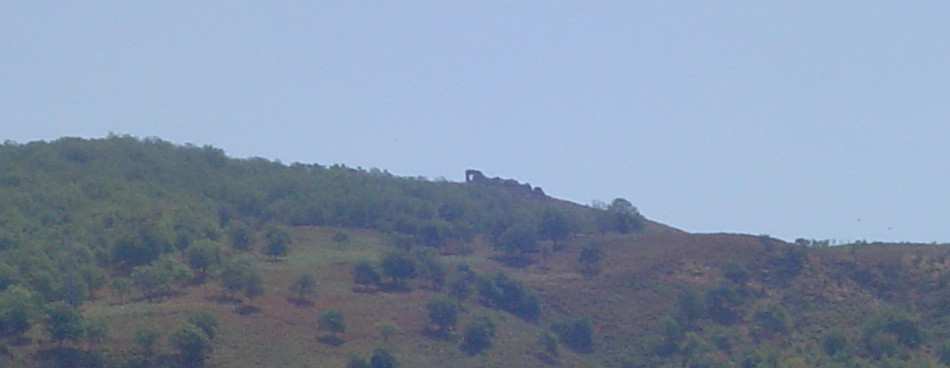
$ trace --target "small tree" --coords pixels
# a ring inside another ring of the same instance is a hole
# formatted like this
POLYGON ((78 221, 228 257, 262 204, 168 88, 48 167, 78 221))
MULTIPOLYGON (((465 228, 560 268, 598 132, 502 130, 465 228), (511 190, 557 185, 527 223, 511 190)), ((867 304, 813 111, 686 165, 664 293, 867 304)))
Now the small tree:
POLYGON ((340 230, 338 230, 333 233, 331 240, 336 244, 336 249, 342 249, 345 244, 349 242, 349 236, 347 232, 340 230))
POLYGON ((475 279, 470 274, 456 273, 449 278, 448 282, 449 294, 459 303, 473 294, 474 290, 472 285, 475 279))
POLYGON ((370 366, 366 359, 354 354, 350 356, 346 368, 370 368, 370 366))
POLYGON ((558 242, 566 239, 570 236, 571 230, 571 226, 563 212, 552 209, 545 210, 545 212, 541 220, 538 232, 542 239, 548 240, 552 241, 554 250, 560 249, 559 248, 558 242))
POLYGON ((110 286, 119 298, 121 300, 125 299, 129 294, 132 290, 133 286, 133 282, 129 278, 123 277, 114 277, 110 282, 110 286))
POLYGON ((32 325, 32 320, 38 311, 38 307, 33 301, 33 294, 25 287, 17 285, 7 287, 4 291, 0 292, 0 337, 5 337, 20 338, 25 332, 29 331, 32 325))
POLYGON ((940 363, 946 365, 950 365, 950 340, 944 340, 939 346, 937 350, 937 356, 940 363))
POLYGON ((146 327, 136 331, 134 339, 137 345, 141 348, 142 354, 142 359, 148 362, 154 354, 154 348, 161 336, 161 332, 155 327, 146 327))
POLYGON ((593 347, 593 328, 590 319, 585 317, 581 317, 556 323, 551 326, 551 330, 558 336, 559 340, 569 347, 580 352, 590 352, 593 347))
POLYGON ((560 355, 558 341, 555 335, 548 331, 543 331, 538 338, 537 343, 543 350, 543 354, 547 355, 547 358, 552 360, 557 359, 560 355))
POLYGON ((743 286, 748 282, 751 277, 751 275, 747 267, 742 263, 736 260, 728 260, 723 264, 722 273, 725 278, 739 286, 743 286))
POLYGON ((204 362, 210 355, 213 349, 209 339, 200 328, 190 324, 184 324, 170 334, 170 342, 179 353, 179 358, 182 365, 192 367, 198 367, 203 366, 204 362))
POLYGON ((488 317, 480 316, 466 323, 463 329, 462 337, 462 341, 460 345, 460 350, 469 354, 474 355, 488 349, 492 346, 492 338, 495 332, 495 325, 488 317))
POLYGON ((405 280, 415 278, 417 274, 415 261, 403 252, 395 251, 387 254, 381 262, 381 267, 385 275, 391 278, 394 284, 400 286, 404 285, 405 280))
POLYGON ((596 267, 602 257, 602 248, 600 244, 595 242, 589 242, 583 246, 578 256, 578 261, 585 265, 585 274, 592 275, 596 273, 596 267))
POLYGON ((450 334, 457 322, 458 316, 458 302, 452 298, 446 297, 437 297, 429 300, 427 304, 428 317, 432 323, 436 325, 438 334, 445 336, 450 334))
POLYGON ((167 295, 171 290, 173 283, 172 274, 167 270, 157 265, 146 265, 133 268, 131 277, 135 286, 145 297, 150 302, 157 298, 167 295))
POLYGON ((328 335, 324 336, 323 341, 337 346, 343 342, 343 338, 339 336, 345 333, 346 327, 345 317, 342 311, 332 309, 323 311, 319 314, 317 322, 318 330, 328 332, 328 335))
POLYGON ((828 356, 833 357, 843 354, 848 354, 849 344, 847 336, 839 330, 833 330, 821 336, 820 343, 822 348, 828 356))
POLYGON ((238 222, 232 222, 228 230, 228 234, 231 242, 231 247, 237 250, 250 250, 254 242, 254 234, 253 230, 245 224, 238 222))
POLYGON ((435 290, 440 290, 445 283, 447 272, 444 265, 435 254, 429 251, 420 251, 415 253, 422 276, 431 283, 431 287, 435 290))
POLYGON ((207 309, 190 313, 187 318, 187 322, 201 329, 209 339, 214 339, 219 324, 215 315, 207 309))
POLYGON ((639 230, 643 225, 640 223, 638 210, 627 200, 623 198, 615 198, 607 208, 611 224, 614 230, 623 234, 639 230))
POLYGON ((257 273, 251 260, 247 258, 239 258, 226 262, 220 274, 219 282, 227 295, 231 297, 235 293, 245 290, 251 280, 257 273))
POLYGON ((278 226, 273 226, 268 229, 266 236, 267 242, 265 246, 265 254, 271 257, 272 260, 276 260, 279 257, 286 256, 289 251, 289 247, 291 243, 291 238, 289 232, 284 227, 278 226))
POLYGON ((213 242, 205 240, 196 243, 190 247, 185 251, 188 264, 194 271, 196 278, 199 282, 204 282, 208 269, 221 263, 221 250, 219 246, 213 242))
POLYGON ((61 302, 54 302, 47 307, 45 323, 45 326, 50 335, 51 340, 61 345, 64 340, 76 340, 80 338, 84 335, 84 329, 85 325, 82 314, 74 307, 68 304, 61 302))
POLYGON ((378 324, 377 326, 384 341, 388 341, 391 337, 397 335, 401 331, 399 327, 395 322, 391 321, 385 321, 378 324))
POLYGON ((353 274, 355 283, 361 285, 364 290, 368 289, 372 285, 378 285, 380 281, 380 276, 373 265, 368 261, 363 260, 357 263, 354 268, 353 274))
POLYGON ((537 231, 526 221, 519 221, 511 225, 501 233, 494 245, 495 248, 505 253, 507 257, 523 259, 526 254, 538 251, 537 240, 537 231))
POLYGON ((757 307, 752 316, 752 320, 756 327, 756 334, 763 336, 780 335, 786 333, 789 328, 788 313, 782 306, 775 304, 768 304, 757 307))
POLYGON ((255 298, 264 294, 263 280, 256 272, 248 276, 248 277, 245 281, 244 296, 248 298, 248 304, 251 304, 255 298))
POLYGON ((109 330, 108 326, 105 321, 97 320, 87 322, 83 328, 85 333, 84 333, 87 342, 90 346, 94 346, 100 344, 108 336, 109 330))
POLYGON ((743 300, 733 285, 725 282, 721 282, 704 293, 704 303, 706 311, 706 315, 718 323, 726 325, 734 323, 738 321, 740 316, 737 308, 743 300))
POLYGON ((376 347, 373 352, 372 356, 370 357, 369 364, 369 368, 394 368, 398 366, 397 361, 395 357, 390 350, 384 347, 376 347))
POLYGON ((303 302, 305 296, 309 296, 314 294, 316 289, 316 280, 312 273, 303 273, 291 284, 289 290, 297 294, 297 299, 303 302))

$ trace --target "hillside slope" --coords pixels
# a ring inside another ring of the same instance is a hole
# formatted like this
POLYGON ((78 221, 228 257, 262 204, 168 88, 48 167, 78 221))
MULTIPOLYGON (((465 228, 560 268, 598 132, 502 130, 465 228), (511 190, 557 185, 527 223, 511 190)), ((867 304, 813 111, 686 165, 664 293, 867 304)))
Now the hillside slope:
POLYGON ((236 160, 211 147, 177 146, 160 140, 111 137, 99 140, 65 139, 47 143, 4 144, 0 155, 0 367, 132 367, 167 366, 258 367, 386 367, 393 360, 405 367, 617 367, 936 366, 950 361, 947 284, 950 267, 945 246, 914 244, 859 244, 831 247, 803 240, 792 244, 764 236, 733 234, 690 234, 641 217, 630 203, 620 198, 599 209, 482 183, 435 182, 337 166, 283 164, 260 159, 236 160))

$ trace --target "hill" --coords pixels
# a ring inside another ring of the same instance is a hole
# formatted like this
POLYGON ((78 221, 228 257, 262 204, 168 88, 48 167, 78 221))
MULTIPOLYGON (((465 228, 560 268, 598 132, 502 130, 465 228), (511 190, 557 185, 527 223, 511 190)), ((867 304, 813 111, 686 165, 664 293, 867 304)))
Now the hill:
POLYGON ((229 158, 215 147, 180 146, 156 139, 114 136, 93 140, 66 138, 51 142, 5 143, 0 153, 0 367, 130 367, 203 365, 214 367, 387 367, 392 362, 411 367, 651 367, 938 366, 950 362, 947 247, 929 244, 855 244, 831 247, 816 241, 785 242, 762 235, 690 234, 644 218, 624 198, 591 207, 562 201, 512 180, 481 178, 460 183, 393 176, 381 170, 229 158))

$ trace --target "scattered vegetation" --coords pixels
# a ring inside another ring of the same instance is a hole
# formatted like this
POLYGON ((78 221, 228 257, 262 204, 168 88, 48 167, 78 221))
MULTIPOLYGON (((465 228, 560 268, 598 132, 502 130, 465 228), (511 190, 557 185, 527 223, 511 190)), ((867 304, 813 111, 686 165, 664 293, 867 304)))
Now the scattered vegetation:
POLYGON ((938 366, 950 364, 949 251, 942 245, 862 243, 838 246, 826 241, 800 240, 791 244, 763 235, 687 234, 645 220, 633 204, 623 198, 582 206, 506 188, 501 180, 467 184, 394 176, 382 170, 229 158, 219 149, 118 136, 92 140, 76 139, 0 145, 0 367, 331 366, 370 367, 415 366, 534 366, 540 362, 559 366, 687 367, 855 367, 938 366))

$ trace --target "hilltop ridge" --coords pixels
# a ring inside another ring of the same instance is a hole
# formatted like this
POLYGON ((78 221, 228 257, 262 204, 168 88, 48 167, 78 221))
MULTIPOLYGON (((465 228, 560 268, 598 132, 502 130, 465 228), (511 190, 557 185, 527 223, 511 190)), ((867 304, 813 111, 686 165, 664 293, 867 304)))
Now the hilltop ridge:
POLYGON ((763 235, 692 234, 646 218, 625 198, 590 207, 553 198, 537 187, 468 170, 464 183, 398 177, 381 170, 228 158, 221 149, 119 135, 100 139, 63 138, 52 142, 6 143, 0 147, 0 366, 40 367, 273 366, 385 367, 390 361, 413 367, 566 366, 607 367, 942 366, 950 362, 950 321, 945 290, 950 279, 949 248, 931 244, 855 244, 829 247, 818 241, 789 243, 763 235))

